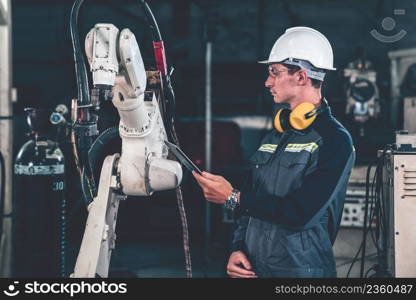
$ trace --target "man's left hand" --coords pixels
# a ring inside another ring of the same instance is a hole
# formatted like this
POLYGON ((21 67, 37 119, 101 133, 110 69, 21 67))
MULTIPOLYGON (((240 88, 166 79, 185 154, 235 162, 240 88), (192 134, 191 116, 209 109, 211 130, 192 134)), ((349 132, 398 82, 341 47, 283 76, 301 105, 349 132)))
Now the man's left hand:
POLYGON ((192 172, 193 175, 202 189, 205 197, 208 201, 219 204, 224 204, 227 199, 230 195, 232 191, 233 187, 224 177, 216 175, 206 172, 202 172, 202 176, 195 172, 192 172))

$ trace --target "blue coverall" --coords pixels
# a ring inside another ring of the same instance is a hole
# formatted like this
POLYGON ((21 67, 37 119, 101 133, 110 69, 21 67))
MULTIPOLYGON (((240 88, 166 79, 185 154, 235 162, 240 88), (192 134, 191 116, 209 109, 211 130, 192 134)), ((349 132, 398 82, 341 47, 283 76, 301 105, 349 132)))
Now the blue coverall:
POLYGON ((316 118, 310 127, 302 131, 289 130, 281 133, 274 130, 267 135, 251 159, 251 168, 249 177, 240 195, 239 217, 232 244, 232 251, 241 250, 246 254, 258 277, 336 277, 336 269, 332 247, 339 228, 349 176, 355 161, 355 153, 350 134, 332 115, 330 107, 316 118))

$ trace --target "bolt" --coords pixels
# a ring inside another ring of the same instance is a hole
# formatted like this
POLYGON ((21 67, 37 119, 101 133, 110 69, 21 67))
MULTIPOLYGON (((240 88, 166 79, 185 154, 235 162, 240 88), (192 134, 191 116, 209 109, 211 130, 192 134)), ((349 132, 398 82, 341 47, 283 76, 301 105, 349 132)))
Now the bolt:
POLYGON ((402 164, 401 167, 404 168, 406 166, 402 164))

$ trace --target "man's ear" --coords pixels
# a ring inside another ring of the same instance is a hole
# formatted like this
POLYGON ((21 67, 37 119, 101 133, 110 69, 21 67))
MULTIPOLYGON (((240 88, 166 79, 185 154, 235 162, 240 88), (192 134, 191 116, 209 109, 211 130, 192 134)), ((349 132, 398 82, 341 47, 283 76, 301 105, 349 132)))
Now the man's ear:
POLYGON ((298 84, 302 85, 302 86, 306 85, 308 81, 308 77, 306 71, 301 69, 297 73, 298 84))

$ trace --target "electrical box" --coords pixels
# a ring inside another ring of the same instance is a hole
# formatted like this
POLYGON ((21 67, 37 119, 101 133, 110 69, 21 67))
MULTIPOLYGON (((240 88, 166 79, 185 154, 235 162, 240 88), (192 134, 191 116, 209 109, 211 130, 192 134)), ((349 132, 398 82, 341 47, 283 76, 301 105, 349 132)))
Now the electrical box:
POLYGON ((383 228, 380 233, 384 238, 383 245, 387 270, 393 277, 416 277, 416 233, 415 229, 416 203, 416 151, 388 151, 385 157, 383 171, 383 188, 382 203, 385 213, 384 220, 378 220, 383 223, 383 228))
POLYGON ((407 97, 403 99, 403 106, 404 104, 403 111, 403 126, 404 130, 406 130, 410 133, 416 133, 416 117, 415 119, 416 113, 416 97, 407 97))

